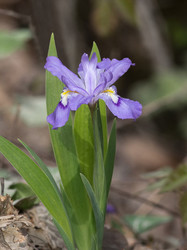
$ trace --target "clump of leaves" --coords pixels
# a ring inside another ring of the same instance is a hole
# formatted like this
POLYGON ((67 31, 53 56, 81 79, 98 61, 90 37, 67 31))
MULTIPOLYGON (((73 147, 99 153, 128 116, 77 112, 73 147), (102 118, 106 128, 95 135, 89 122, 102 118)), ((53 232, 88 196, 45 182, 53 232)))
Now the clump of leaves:
POLYGON ((141 234, 154 228, 163 224, 170 222, 172 219, 172 217, 170 216, 164 216, 146 215, 125 215, 123 219, 126 225, 136 234, 141 234))
POLYGON ((145 174, 141 177, 148 179, 152 179, 153 180, 146 188, 146 190, 151 191, 158 189, 157 190, 162 193, 170 192, 174 191, 178 193, 179 197, 179 206, 181 218, 183 225, 187 222, 187 191, 186 187, 187 181, 187 165, 185 162, 184 164, 180 164, 176 169, 169 168, 169 167, 156 171, 145 174))

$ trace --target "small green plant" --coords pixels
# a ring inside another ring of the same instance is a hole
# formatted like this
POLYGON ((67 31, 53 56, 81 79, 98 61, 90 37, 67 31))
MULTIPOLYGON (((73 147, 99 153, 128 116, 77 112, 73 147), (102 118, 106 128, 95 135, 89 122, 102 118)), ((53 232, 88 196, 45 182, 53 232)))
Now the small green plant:
POLYGON ((47 117, 53 150, 61 179, 60 184, 56 182, 48 168, 32 149, 19 139, 20 142, 30 154, 33 160, 13 144, 4 138, 0 136, 0 151, 9 161, 26 181, 41 201, 46 207, 53 218, 54 222, 63 238, 68 250, 80 249, 81 250, 98 250, 102 248, 102 241, 107 200, 112 176, 115 156, 116 136, 116 120, 114 119, 113 125, 108 140, 108 134, 106 112, 106 104, 114 115, 121 119, 136 119, 141 115, 142 107, 139 102, 134 101, 120 97, 117 93, 116 87, 113 85, 129 68, 133 64, 130 59, 126 58, 119 60, 103 59, 101 62, 99 51, 95 43, 94 44, 89 58, 87 54, 83 54, 78 71, 79 77, 65 67, 57 57, 55 43, 53 34, 50 43, 47 61, 45 65, 46 70, 46 89, 47 117), (76 111, 75 115, 72 111, 76 111))

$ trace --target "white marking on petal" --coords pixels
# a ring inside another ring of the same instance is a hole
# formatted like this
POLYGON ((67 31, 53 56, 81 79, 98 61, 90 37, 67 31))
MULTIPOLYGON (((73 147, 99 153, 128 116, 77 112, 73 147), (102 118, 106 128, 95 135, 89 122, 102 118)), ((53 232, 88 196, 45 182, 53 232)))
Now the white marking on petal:
POLYGON ((65 89, 61 94, 61 102, 65 108, 65 106, 67 106, 69 95, 70 97, 70 93, 73 92, 67 89, 65 89))
POLYGON ((107 95, 111 97, 112 101, 116 104, 118 103, 119 98, 117 94, 116 94, 114 89, 111 87, 107 89, 102 92, 102 93, 106 93, 107 95))
POLYGON ((116 104, 118 103, 118 99, 119 99, 117 95, 115 94, 110 94, 110 96, 113 102, 116 104))

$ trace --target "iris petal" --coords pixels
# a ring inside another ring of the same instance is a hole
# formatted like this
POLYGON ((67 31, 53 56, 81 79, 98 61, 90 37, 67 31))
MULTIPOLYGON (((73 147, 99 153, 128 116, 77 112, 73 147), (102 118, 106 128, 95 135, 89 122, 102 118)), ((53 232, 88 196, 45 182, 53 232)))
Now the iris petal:
POLYGON ((95 89, 93 93, 94 96, 96 96, 106 88, 106 84, 108 83, 105 82, 100 84, 95 88, 95 89))
POLYGON ((72 86, 73 85, 81 87, 84 87, 84 85, 80 78, 66 67, 62 64, 62 63, 58 58, 53 56, 49 56, 48 58, 47 56, 47 60, 45 65, 44 68, 51 72, 54 76, 57 76, 61 81, 63 76, 64 77, 68 78, 69 82, 72 86))
POLYGON ((78 109, 82 104, 87 104, 91 102, 92 96, 88 96, 86 97, 79 94, 72 94, 69 99, 69 103, 70 109, 74 111, 78 109))
POLYGON ((71 81, 67 77, 63 76, 61 80, 62 80, 69 90, 78 92, 79 93, 83 95, 88 95, 88 93, 85 89, 75 85, 72 85, 71 81))
POLYGON ((103 58, 102 61, 97 64, 97 66, 98 68, 107 70, 111 65, 111 60, 108 58, 103 58))
POLYGON ((94 52, 90 61, 88 55, 84 53, 81 59, 81 65, 79 65, 79 69, 78 70, 79 74, 85 85, 85 87, 86 91, 90 94, 93 94, 93 92, 96 87, 98 83, 98 79, 97 68, 96 69, 97 63, 97 58, 95 53, 94 52), (82 68, 82 72, 81 70, 82 68))
POLYGON ((123 74, 127 72, 131 65, 133 65, 132 61, 128 58, 125 58, 121 60, 114 59, 110 61, 110 59, 102 59, 104 60, 100 63, 98 63, 97 67, 100 68, 105 69, 105 74, 111 72, 113 76, 111 80, 108 81, 107 86, 108 87, 110 86, 118 80, 123 74))
POLYGON ((65 124, 68 120, 70 112, 70 108, 69 105, 65 106, 60 102, 59 102, 56 108, 53 113, 48 116, 47 118, 47 122, 51 124, 53 127, 53 129, 58 129, 56 128, 61 127, 65 125, 65 124))
POLYGON ((142 111, 142 106, 139 102, 130 100, 128 99, 122 98, 119 96, 115 94, 115 95, 117 98, 116 100, 113 96, 113 98, 109 95, 107 93, 103 93, 98 96, 100 100, 101 99, 104 100, 107 106, 114 115, 121 119, 136 119, 141 115, 142 111))

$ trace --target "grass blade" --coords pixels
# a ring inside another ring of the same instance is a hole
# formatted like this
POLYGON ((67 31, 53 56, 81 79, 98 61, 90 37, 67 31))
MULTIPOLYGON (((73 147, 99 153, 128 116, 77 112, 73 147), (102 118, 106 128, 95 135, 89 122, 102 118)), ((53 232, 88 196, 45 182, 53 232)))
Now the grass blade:
MULTIPOLYGON (((102 125, 103 142, 103 146, 104 158, 105 158, 107 150, 107 138, 108 134, 107 123, 106 106, 104 101, 103 100, 99 100, 99 106, 101 119, 102 125)), ((94 42, 93 41, 92 51, 91 49, 90 57, 91 59, 92 54, 95 53, 96 53, 97 58, 98 62, 101 62, 101 58, 99 50, 96 43, 94 42)))
POLYGON ((58 194, 54 188, 51 182, 47 176, 28 156, 17 147, 4 138, 0 136, 0 151, 10 163, 11 163, 30 186, 34 192, 42 202, 48 210, 52 216, 56 219, 63 229, 67 237, 72 243, 72 236, 70 227, 66 212, 61 200, 58 194))
POLYGON ((95 110, 93 118, 94 136, 94 148, 95 152, 94 163, 94 189, 97 201, 101 210, 104 214, 105 211, 106 203, 106 183, 105 174, 104 163, 102 147, 102 143, 100 124, 100 118, 99 109, 98 109, 96 110, 95 110))
POLYGON ((104 217, 100 209, 96 198, 93 190, 89 182, 85 176, 81 174, 81 177, 83 182, 86 189, 91 202, 94 213, 95 220, 96 224, 96 229, 98 242, 100 247, 101 247, 103 235, 104 225, 104 217))
POLYGON ((112 178, 113 171, 114 165, 115 156, 116 148, 116 118, 113 123, 109 140, 107 152, 105 160, 105 169, 106 183, 106 187, 107 197, 108 195, 112 178))
MULTIPOLYGON (((91 244, 91 236, 94 230, 91 225, 92 211, 90 203, 85 189, 80 176, 80 171, 78 159, 76 152, 76 150, 72 126, 72 120, 70 115, 69 119, 65 126, 56 130, 52 130, 50 124, 49 126, 52 145, 56 161, 59 171, 63 185, 64 190, 70 202, 72 209, 73 217, 72 215, 71 221, 73 233, 78 248, 83 249, 89 249, 91 244)), ((48 115, 53 112, 56 106, 60 100, 60 96, 62 89, 64 85, 59 81, 57 77, 52 76, 50 72, 46 71, 46 91, 47 113, 48 115)), ((48 56, 56 56, 56 51, 54 38, 52 35, 50 42, 48 56)))
POLYGON ((93 180, 93 176, 94 158, 94 145, 93 132, 93 128, 92 119, 89 107, 87 105, 83 105, 76 111, 75 115, 74 124, 74 134, 76 145, 77 155, 79 159, 80 167, 80 172, 85 175, 88 180, 92 184, 93 180))
POLYGON ((17 140, 22 144, 35 160, 40 168, 43 170, 48 177, 51 182, 58 193, 60 198, 62 198, 61 195, 60 191, 51 173, 48 168, 45 164, 38 156, 27 144, 23 142, 19 139, 17 140))

